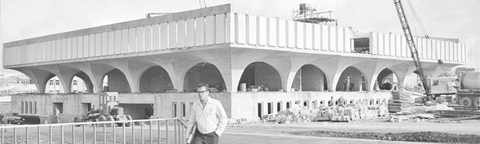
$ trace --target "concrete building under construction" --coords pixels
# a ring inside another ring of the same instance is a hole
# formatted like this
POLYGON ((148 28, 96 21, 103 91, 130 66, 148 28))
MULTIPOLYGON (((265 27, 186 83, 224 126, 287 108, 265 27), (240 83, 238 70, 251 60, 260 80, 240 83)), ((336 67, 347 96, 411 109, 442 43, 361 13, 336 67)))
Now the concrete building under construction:
MULTIPOLYGON (((153 116, 163 118, 188 116, 190 107, 198 98, 195 92, 197 84, 203 82, 209 84, 212 88, 211 96, 221 101, 229 118, 237 118, 257 119, 262 115, 287 109, 295 102, 311 108, 326 102, 331 97, 337 98, 342 96, 350 103, 365 102, 373 106, 387 101, 391 96, 389 92, 377 91, 377 87, 389 79, 395 79, 399 85, 404 85, 407 78, 415 69, 404 36, 378 32, 356 33, 350 28, 260 16, 250 12, 248 7, 228 4, 169 14, 34 38, 5 43, 3 53, 3 67, 17 70, 29 76, 38 89, 39 94, 19 94, 12 97, 12 110, 16 112, 41 115, 51 114, 53 108, 57 108, 62 112, 63 118, 73 120, 70 116, 84 114, 89 110, 98 107, 98 94, 104 91, 119 92, 118 105, 136 120, 153 116), (79 77, 84 81, 89 93, 77 94, 70 93, 58 94, 44 94, 49 79, 57 76, 65 92, 71 91, 73 76, 79 77), (108 87, 103 83, 106 76, 108 80, 108 87)), ((415 38, 421 60, 427 75, 433 75, 440 70, 437 61, 441 58, 446 68, 467 63, 467 48, 465 44, 449 41, 419 38, 415 38)))

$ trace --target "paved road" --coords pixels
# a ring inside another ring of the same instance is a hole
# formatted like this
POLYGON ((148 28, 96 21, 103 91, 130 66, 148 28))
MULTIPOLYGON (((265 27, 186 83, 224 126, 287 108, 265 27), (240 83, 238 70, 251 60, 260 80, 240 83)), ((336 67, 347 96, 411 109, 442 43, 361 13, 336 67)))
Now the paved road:
POLYGON ((353 144, 351 143, 360 144, 413 144, 414 142, 387 141, 374 140, 362 139, 337 138, 322 137, 304 136, 287 135, 281 134, 267 134, 249 133, 245 133, 225 132, 221 137, 219 143, 222 144, 311 144, 326 143, 331 144, 329 143, 340 144, 353 144))

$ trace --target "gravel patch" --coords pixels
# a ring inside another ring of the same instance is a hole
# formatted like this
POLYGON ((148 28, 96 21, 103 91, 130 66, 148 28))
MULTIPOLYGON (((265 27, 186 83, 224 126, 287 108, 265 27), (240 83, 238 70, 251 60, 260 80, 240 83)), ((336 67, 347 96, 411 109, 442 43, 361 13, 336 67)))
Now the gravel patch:
POLYGON ((369 139, 381 140, 394 141, 401 141, 424 142, 448 143, 473 143, 477 144, 480 143, 480 135, 470 134, 456 134, 437 132, 432 132, 428 131, 422 132, 416 132, 394 133, 384 133, 362 132, 348 132, 326 131, 302 131, 298 132, 292 132, 289 134, 298 135, 308 136, 327 137, 341 137, 346 138, 369 139))

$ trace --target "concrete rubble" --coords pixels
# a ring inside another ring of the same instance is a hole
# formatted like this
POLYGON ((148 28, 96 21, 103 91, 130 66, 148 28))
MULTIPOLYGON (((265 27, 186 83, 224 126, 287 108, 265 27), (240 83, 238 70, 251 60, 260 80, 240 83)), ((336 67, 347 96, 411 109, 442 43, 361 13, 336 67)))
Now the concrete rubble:
POLYGON ((271 122, 280 124, 289 123, 295 123, 310 122, 321 121, 344 122, 349 122, 357 120, 368 120, 385 117, 389 115, 387 107, 385 104, 375 105, 347 104, 349 105, 332 105, 328 106, 324 105, 311 109, 307 107, 299 108, 301 107, 295 104, 292 108, 290 108, 285 111, 280 111, 275 114, 270 114, 262 116, 262 122, 271 122))

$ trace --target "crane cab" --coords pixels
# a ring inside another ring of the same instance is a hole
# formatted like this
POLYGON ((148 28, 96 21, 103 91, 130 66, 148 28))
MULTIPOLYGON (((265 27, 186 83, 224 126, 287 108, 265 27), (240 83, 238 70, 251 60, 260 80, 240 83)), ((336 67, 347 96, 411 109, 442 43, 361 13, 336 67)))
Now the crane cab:
POLYGON ((457 89, 458 83, 457 78, 454 76, 449 76, 447 77, 428 77, 427 79, 427 83, 430 88, 430 90, 431 94, 436 96, 437 97, 441 95, 453 95, 457 93, 456 87, 457 89))

